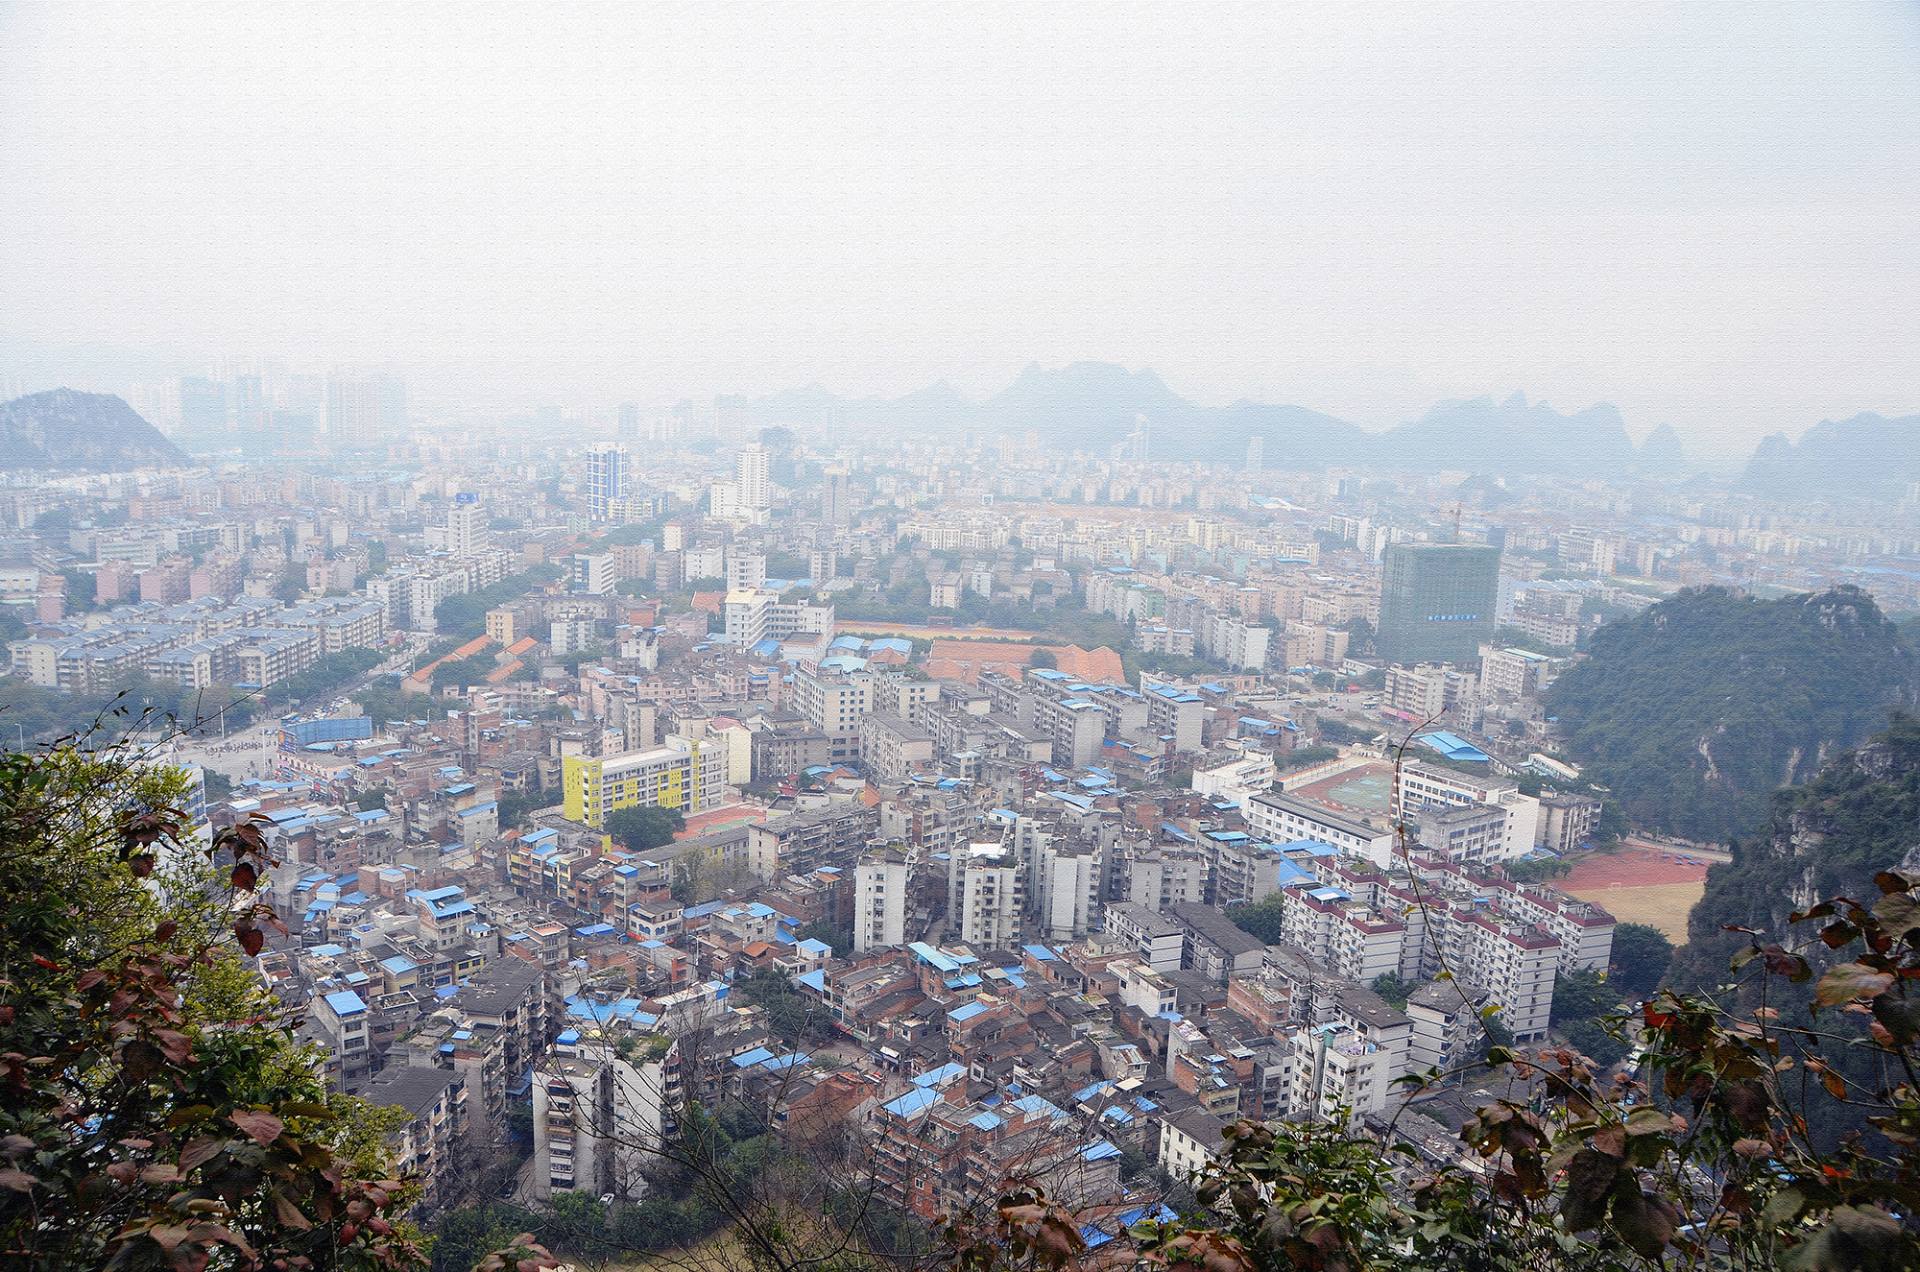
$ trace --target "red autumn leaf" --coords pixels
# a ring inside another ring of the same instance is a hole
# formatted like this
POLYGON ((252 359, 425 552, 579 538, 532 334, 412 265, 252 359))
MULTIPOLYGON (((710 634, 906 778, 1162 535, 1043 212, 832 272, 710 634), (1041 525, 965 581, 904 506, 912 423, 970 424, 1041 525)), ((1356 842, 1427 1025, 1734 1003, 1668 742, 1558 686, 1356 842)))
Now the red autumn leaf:
POLYGON ((176 1064, 184 1064, 191 1054, 192 1048, 191 1039, 186 1035, 175 1030, 160 1028, 153 1031, 152 1037, 168 1060, 176 1064))
POLYGON ((258 881, 257 871, 252 864, 242 861, 233 867, 230 877, 231 886, 237 891, 248 892, 254 891, 258 881))
POLYGON ((281 1119, 265 1111, 253 1110, 237 1110, 229 1115, 229 1120, 243 1132, 263 1146, 269 1145, 284 1132, 285 1127, 281 1119))
POLYGON ((213 1136, 202 1136, 191 1140, 182 1151, 177 1167, 183 1172, 190 1171, 212 1159, 220 1153, 225 1145, 225 1141, 213 1136))
POLYGON ((291 1199, 282 1193, 276 1192, 272 1195, 272 1203, 276 1220, 287 1227, 301 1231, 310 1230, 313 1226, 312 1222, 291 1199))

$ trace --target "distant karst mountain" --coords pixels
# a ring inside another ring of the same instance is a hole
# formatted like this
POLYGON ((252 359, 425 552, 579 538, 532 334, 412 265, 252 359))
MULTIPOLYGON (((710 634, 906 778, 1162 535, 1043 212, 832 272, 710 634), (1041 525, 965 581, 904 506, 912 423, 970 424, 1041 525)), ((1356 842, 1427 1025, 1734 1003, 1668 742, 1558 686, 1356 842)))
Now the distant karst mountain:
POLYGON ((86 393, 64 388, 21 397, 0 405, 0 469, 42 468, 66 470, 112 471, 186 464, 187 456, 118 396, 86 393))
POLYGON ((1685 460, 1685 452, 1679 436, 1670 424, 1662 423, 1655 428, 1639 446, 1639 464, 1645 470, 1655 472, 1667 471, 1676 473, 1685 460))
POLYGON ((1746 467, 1741 483, 1746 490, 1777 496, 1859 496, 1873 498, 1898 498, 1907 484, 1920 479, 1920 414, 1891 418, 1865 412, 1844 421, 1824 421, 1809 430, 1796 444, 1780 433, 1764 439, 1746 467))
POLYGON ((1369 432, 1350 422, 1305 407, 1243 400, 1221 408, 1202 407, 1173 392, 1152 370, 1131 371, 1110 363, 1078 362, 1054 370, 1031 364, 1007 388, 979 402, 966 399, 944 383, 898 399, 842 399, 817 387, 758 398, 722 398, 718 407, 748 425, 790 424, 936 436, 969 433, 985 437, 1033 433, 1041 446, 1054 451, 1105 453, 1144 422, 1153 459, 1233 462, 1244 458, 1250 439, 1260 437, 1269 467, 1357 464, 1386 468, 1604 476, 1636 470, 1662 472, 1679 463, 1678 437, 1665 426, 1648 437, 1648 448, 1635 448, 1616 409, 1603 403, 1569 415, 1518 394, 1497 403, 1492 397, 1437 404, 1420 419, 1385 432, 1369 432))

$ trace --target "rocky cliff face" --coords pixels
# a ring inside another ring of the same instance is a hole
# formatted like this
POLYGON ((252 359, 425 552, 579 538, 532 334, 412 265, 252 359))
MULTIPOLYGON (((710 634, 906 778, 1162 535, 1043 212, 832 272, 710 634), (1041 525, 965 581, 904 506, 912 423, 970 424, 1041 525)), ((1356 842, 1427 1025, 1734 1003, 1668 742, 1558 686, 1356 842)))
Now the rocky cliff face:
POLYGON ((1750 938, 1723 930, 1729 924, 1757 929, 1778 940, 1790 935, 1790 915, 1836 894, 1869 899, 1879 894, 1871 879, 1885 869, 1920 869, 1920 721, 1902 716, 1885 732, 1858 748, 1835 758, 1811 783, 1778 794, 1767 834, 1736 844, 1734 862, 1711 869, 1705 894, 1690 918, 1689 943, 1674 964, 1675 983, 1693 986, 1712 985, 1727 980, 1729 960, 1750 938))
POLYGON ((103 471, 182 465, 189 461, 184 453, 117 396, 62 389, 28 395, 0 405, 0 467, 103 471))

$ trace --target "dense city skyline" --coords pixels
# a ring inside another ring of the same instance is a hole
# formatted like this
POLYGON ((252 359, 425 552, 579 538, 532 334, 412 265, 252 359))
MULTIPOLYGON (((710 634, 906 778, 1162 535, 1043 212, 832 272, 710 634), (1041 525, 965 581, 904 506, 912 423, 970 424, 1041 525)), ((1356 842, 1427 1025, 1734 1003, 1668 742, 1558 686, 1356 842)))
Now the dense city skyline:
POLYGON ((1851 1272, 1920 1262, 1920 376, 1920 7, 1880 5, 252 4, 0 4, 0 1079, 0 1258, 11 1268, 382 1268, 397 1272, 1108 1272, 1364 1268, 1387 1272, 1851 1272))

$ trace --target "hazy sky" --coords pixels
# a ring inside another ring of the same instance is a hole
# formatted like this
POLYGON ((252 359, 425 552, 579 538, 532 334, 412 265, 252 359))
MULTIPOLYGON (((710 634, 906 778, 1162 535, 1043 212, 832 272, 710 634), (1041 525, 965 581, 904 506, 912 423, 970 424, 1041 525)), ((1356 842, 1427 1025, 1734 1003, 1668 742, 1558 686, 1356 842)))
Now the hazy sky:
POLYGON ((1746 447, 1762 433, 1862 411, 1920 412, 1920 5, 1166 7, 335 7, 57 4, 0 10, 0 335, 314 360, 382 358, 590 400, 765 390, 816 381, 843 393, 902 392, 943 376, 969 392, 999 388, 1028 360, 1102 359, 1155 368, 1177 389, 1208 403, 1260 395, 1387 425, 1437 397, 1525 391, 1567 409, 1611 399, 1637 435, 1664 419, 1696 443, 1746 447))

